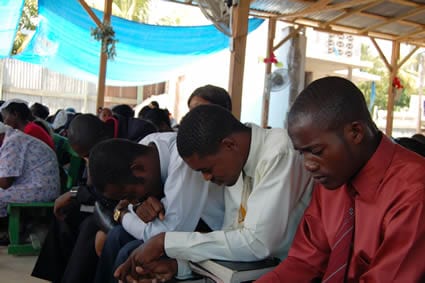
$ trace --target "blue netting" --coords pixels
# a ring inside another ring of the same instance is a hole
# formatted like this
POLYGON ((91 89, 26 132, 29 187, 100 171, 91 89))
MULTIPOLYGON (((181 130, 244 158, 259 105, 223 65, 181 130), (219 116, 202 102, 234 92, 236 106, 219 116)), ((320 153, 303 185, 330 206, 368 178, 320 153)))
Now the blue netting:
MULTIPOLYGON (((107 72, 107 85, 131 85, 152 83, 166 80, 177 72, 182 67, 204 56, 223 50, 229 46, 229 38, 217 30, 213 25, 185 27, 157 26, 137 23, 116 17, 112 17, 112 25, 119 41, 116 45, 117 56, 114 61, 108 61, 107 72)), ((96 82, 99 69, 100 43, 91 38, 90 31, 96 25, 76 0, 39 0, 39 7, 40 23, 33 39, 25 51, 14 58, 36 64, 41 64, 52 70, 82 79, 96 82)), ((249 26, 249 32, 255 29, 264 21, 260 19, 250 19, 249 26)), ((104 16, 100 11, 94 11, 101 20, 104 16)))
POLYGON ((17 29, 22 12, 24 0, 0 0, 0 58, 9 56, 12 49, 17 29))

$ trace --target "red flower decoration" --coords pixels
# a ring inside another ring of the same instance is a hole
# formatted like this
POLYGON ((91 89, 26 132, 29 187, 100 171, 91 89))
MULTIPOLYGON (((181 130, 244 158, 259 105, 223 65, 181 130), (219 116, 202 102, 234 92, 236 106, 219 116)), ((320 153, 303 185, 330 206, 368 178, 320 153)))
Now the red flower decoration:
POLYGON ((403 89, 403 85, 402 85, 400 80, 396 75, 393 79, 393 80, 392 84, 393 88, 398 89, 403 89))
POLYGON ((274 53, 271 53, 271 56, 268 58, 266 58, 262 61, 265 63, 272 63, 277 64, 278 62, 278 61, 274 53))

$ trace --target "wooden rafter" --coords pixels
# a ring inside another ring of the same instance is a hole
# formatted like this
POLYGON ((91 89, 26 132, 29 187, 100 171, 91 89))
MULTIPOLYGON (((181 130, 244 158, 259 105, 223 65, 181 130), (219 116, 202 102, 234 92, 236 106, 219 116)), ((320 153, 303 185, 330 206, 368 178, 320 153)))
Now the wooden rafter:
POLYGON ((350 16, 358 13, 362 11, 370 8, 385 1, 386 0, 379 0, 381 1, 373 2, 369 3, 354 9, 350 8, 348 8, 344 9, 345 13, 335 18, 330 21, 326 22, 323 26, 325 28, 330 25, 336 23, 341 20, 350 16))
POLYGON ((371 40, 381 58, 389 71, 393 70, 392 69, 392 67, 388 61, 386 57, 382 51, 380 47, 374 38, 371 38, 371 40))
POLYGON ((364 29, 360 30, 360 34, 363 34, 367 32, 378 28, 389 24, 395 22, 402 20, 408 17, 413 16, 419 13, 421 13, 425 10, 425 6, 422 7, 413 9, 399 16, 395 17, 387 18, 382 22, 368 27, 364 29))
POLYGON ((391 2, 407 6, 417 7, 421 5, 419 4, 411 1, 405 0, 390 0, 390 2, 391 2))
POLYGON ((299 26, 295 29, 288 35, 277 44, 274 46, 273 46, 272 50, 274 51, 278 49, 280 47, 288 40, 298 33, 302 26, 299 26))
POLYGON ((423 33, 425 33, 425 28, 420 28, 412 32, 402 36, 397 37, 396 40, 401 41, 403 41, 413 36, 423 33))
POLYGON ((411 50, 403 59, 404 60, 402 60, 398 63, 397 67, 399 70, 406 61, 407 63, 407 60, 411 58, 411 56, 421 47, 417 46, 411 50))
MULTIPOLYGON (((343 9, 368 3, 376 1, 377 0, 352 0, 354 1, 349 1, 335 4, 327 5, 320 9, 320 12, 326 12, 330 11, 343 9)), ((314 10, 308 9, 308 11, 301 11, 285 15, 280 16, 281 18, 286 19, 294 18, 304 16, 313 13, 317 13, 319 10, 317 8, 314 10)))
POLYGON ((320 0, 311 5, 306 8, 305 9, 293 14, 291 14, 291 17, 296 17, 305 15, 316 12, 318 11, 316 10, 320 10, 327 6, 332 1, 330 0, 320 0))
POLYGON ((88 5, 85 1, 86 0, 79 0, 79 2, 84 9, 89 15, 96 24, 98 28, 102 28, 103 24, 93 11, 88 5))

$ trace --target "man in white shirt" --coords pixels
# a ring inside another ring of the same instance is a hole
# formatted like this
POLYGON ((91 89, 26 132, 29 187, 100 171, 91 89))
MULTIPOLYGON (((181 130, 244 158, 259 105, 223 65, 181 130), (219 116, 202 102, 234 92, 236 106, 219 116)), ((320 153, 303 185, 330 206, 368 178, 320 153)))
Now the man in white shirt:
POLYGON ((125 198, 131 201, 139 202, 141 198, 145 199, 150 198, 135 209, 133 205, 127 205, 115 213, 116 219, 121 223, 123 227, 116 227, 110 231, 98 264, 95 282, 109 282, 113 277, 115 258, 127 258, 129 253, 136 247, 153 236, 165 231, 194 231, 201 217, 213 229, 219 229, 222 225, 224 209, 223 192, 222 187, 204 181, 201 174, 190 169, 178 155, 176 144, 176 133, 171 132, 167 133, 155 133, 147 136, 139 144, 119 139, 106 141, 98 145, 91 151, 89 164, 91 180, 96 189, 108 198, 118 200, 125 198), (144 209, 145 216, 151 211, 150 216, 144 218, 145 222, 139 217, 144 209), (204 209, 209 213, 203 213, 204 209))
MULTIPOLYGON (((228 111, 220 107, 212 105, 202 105, 195 108, 185 116, 181 122, 177 138, 177 145, 180 155, 193 170, 201 172, 205 179, 220 185, 235 186, 227 190, 235 189, 242 191, 238 212, 233 222, 227 221, 223 229, 208 233, 186 232, 171 232, 161 233, 133 251, 128 260, 115 270, 115 276, 124 282, 137 282, 147 276, 154 277, 160 280, 168 280, 175 276, 182 278, 190 273, 186 260, 199 261, 210 259, 234 260, 243 261, 254 261, 270 256, 285 258, 304 210, 310 201, 313 182, 309 173, 304 169, 302 156, 294 151, 286 130, 280 129, 263 129, 254 125, 247 126, 241 123, 228 111), (160 258, 164 254, 173 259, 160 258)), ((226 207, 226 213, 235 211, 226 207)))

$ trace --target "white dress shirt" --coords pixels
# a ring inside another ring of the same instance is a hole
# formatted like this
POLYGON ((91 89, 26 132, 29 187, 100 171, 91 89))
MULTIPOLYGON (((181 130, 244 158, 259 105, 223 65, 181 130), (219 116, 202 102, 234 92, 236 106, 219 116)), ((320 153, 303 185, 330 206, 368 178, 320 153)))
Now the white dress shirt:
POLYGON ((165 133, 154 133, 149 135, 140 141, 140 143, 146 145, 154 143, 159 153, 161 172, 161 178, 164 185, 164 196, 161 200, 165 210, 165 218, 161 222, 158 218, 151 222, 145 224, 130 208, 130 213, 125 214, 122 221, 122 225, 126 231, 136 238, 146 241, 150 238, 162 232, 173 231, 194 231, 201 215, 203 219, 212 229, 216 229, 222 226, 224 211, 224 192, 223 187, 205 181, 200 172, 193 171, 181 158, 178 153, 176 145, 176 132, 167 132, 165 133), (206 213, 202 214, 205 209, 206 213))
POLYGON ((304 168, 302 156, 294 150, 286 130, 282 129, 264 129, 254 125, 249 125, 252 129, 252 135, 249 155, 242 174, 253 184, 246 202, 247 212, 243 222, 240 222, 238 209, 244 196, 244 186, 245 180, 240 178, 234 186, 226 188, 226 213, 222 230, 203 234, 194 232, 167 232, 165 238, 165 251, 169 257, 178 259, 179 266, 178 277, 184 277, 189 271, 183 260, 200 261, 212 258, 226 260, 253 261, 261 259, 271 255, 282 259, 286 257, 301 217, 310 200, 313 183, 310 173, 304 168), (235 203, 236 197, 240 197, 239 203, 235 203))

